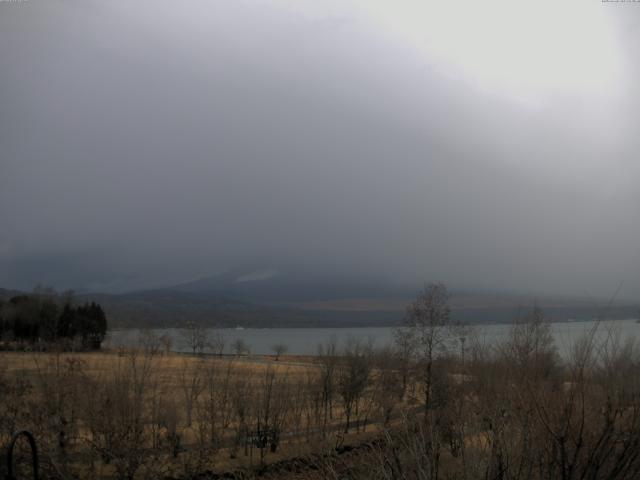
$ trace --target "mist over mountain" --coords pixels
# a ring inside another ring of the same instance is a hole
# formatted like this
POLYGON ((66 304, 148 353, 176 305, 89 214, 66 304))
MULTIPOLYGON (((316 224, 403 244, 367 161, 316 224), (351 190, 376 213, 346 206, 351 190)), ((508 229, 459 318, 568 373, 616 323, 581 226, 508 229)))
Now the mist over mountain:
MULTIPOLYGON (((370 279, 368 283, 350 279, 286 273, 273 269, 252 270, 236 269, 230 271, 160 288, 137 290, 119 293, 91 292, 75 292, 74 297, 77 302, 97 302, 105 308, 111 328, 180 327, 191 321, 205 326, 231 328, 238 326, 262 328, 283 327, 338 327, 397 326, 403 324, 407 307, 422 286, 401 286, 388 281, 370 279)), ((453 321, 467 324, 510 323, 521 317, 535 305, 542 308, 548 321, 636 318, 640 311, 638 302, 617 298, 592 298, 585 296, 539 296, 508 291, 452 288, 450 302, 453 321)), ((25 293, 17 290, 0 289, 0 300, 25 293)))
POLYGON ((416 292, 414 287, 398 285, 380 278, 361 279, 337 276, 283 272, 276 269, 266 269, 253 271, 233 270, 218 275, 206 277, 170 287, 178 291, 200 293, 221 293, 236 298, 245 298, 255 302, 271 304, 354 298, 374 298, 409 297, 416 292))
POLYGON ((50 1, 0 2, 0 41, 2 108, 0 119, 0 286, 30 290, 36 283, 85 291, 118 293, 166 286, 239 268, 249 272, 273 267, 281 273, 263 294, 247 283, 229 288, 253 298, 286 300, 287 295, 309 298, 306 277, 288 283, 286 272, 313 272, 313 286, 328 296, 343 295, 344 279, 364 286, 358 295, 440 280, 455 288, 524 291, 535 295, 610 296, 623 281, 622 297, 640 299, 640 205, 638 152, 637 33, 627 9, 586 2, 554 2, 551 16, 538 1, 517 9, 503 1, 513 20, 485 29, 496 17, 478 3, 458 9, 444 1, 406 6, 389 2, 185 1, 50 1), (581 28, 576 27, 575 10, 580 9, 581 28), (377 278, 392 286, 376 287, 377 278))

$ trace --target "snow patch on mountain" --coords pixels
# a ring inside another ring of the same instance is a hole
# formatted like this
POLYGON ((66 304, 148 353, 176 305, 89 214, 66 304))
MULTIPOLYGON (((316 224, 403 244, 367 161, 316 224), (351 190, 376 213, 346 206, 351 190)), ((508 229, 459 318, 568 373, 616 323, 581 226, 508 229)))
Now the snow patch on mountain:
POLYGON ((270 279, 279 274, 278 270, 274 269, 265 269, 251 272, 243 275, 239 277, 235 280, 235 283, 261 281, 270 279))

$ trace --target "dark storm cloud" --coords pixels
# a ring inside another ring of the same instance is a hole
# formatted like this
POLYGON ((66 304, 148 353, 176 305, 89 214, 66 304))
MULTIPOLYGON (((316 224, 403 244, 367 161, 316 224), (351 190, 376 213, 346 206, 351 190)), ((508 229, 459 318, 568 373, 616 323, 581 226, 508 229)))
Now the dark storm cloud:
MULTIPOLYGON (((637 118, 634 109, 588 98, 559 95, 543 108, 534 108, 475 89, 463 80, 452 80, 409 48, 382 35, 349 8, 310 14, 270 2, 33 1, 0 5, 0 98, 0 285, 26 287, 41 282, 64 287, 123 288, 172 282, 236 267, 389 277, 407 283, 440 278, 454 285, 524 289, 547 292, 608 294, 622 280, 626 295, 640 295, 640 194, 637 188, 636 140, 630 127, 637 118)), ((628 74, 637 79, 635 65, 629 62, 628 74)))

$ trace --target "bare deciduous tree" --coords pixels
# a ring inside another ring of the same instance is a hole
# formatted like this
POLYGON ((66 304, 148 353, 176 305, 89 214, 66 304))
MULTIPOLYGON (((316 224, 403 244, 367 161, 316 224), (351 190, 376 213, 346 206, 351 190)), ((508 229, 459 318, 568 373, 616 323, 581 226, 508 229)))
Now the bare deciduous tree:
POLYGON ((173 339, 170 335, 166 334, 164 334, 159 337, 160 344, 162 345, 164 355, 168 355, 169 354, 173 345, 173 339))
POLYGON ((194 362, 184 359, 180 368, 179 377, 180 385, 186 417, 185 422, 187 427, 191 427, 192 423, 193 410, 203 389, 202 366, 202 361, 194 362))
POLYGON ((449 337, 448 327, 450 323, 450 309, 448 305, 449 294, 445 285, 441 283, 429 283, 418 295, 415 301, 407 309, 407 324, 416 339, 418 352, 422 365, 422 377, 425 412, 429 409, 432 396, 434 374, 433 371, 434 361, 437 353, 446 349, 446 342, 449 337))
POLYGON ((182 338, 186 345, 193 354, 202 354, 209 343, 208 334, 207 330, 204 327, 193 322, 186 322, 181 331, 182 338))
POLYGON ((335 390, 336 372, 338 364, 337 347, 335 339, 330 339, 329 341, 318 346, 318 353, 317 360, 321 366, 320 374, 317 378, 320 383, 320 387, 322 394, 323 415, 322 426, 323 435, 325 434, 328 422, 332 415, 333 398, 335 390))
POLYGON ((410 377, 413 373, 414 361, 418 344, 417 337, 410 327, 400 327, 394 329, 393 334, 396 351, 396 355, 394 355, 397 360, 399 372, 402 382, 401 381, 402 388, 400 398, 404 398, 409 384, 410 377))
POLYGON ((280 343, 271 346, 271 349, 274 353, 276 358, 274 359, 277 361, 279 360, 280 356, 284 355, 288 350, 288 349, 287 345, 280 343))
POLYGON ((354 339, 350 339, 346 346, 342 361, 338 370, 338 391, 342 399, 345 415, 346 422, 344 431, 348 434, 354 408, 357 414, 359 401, 363 393, 369 384, 371 367, 371 347, 354 339))
POLYGON ((223 332, 218 328, 216 328, 211 335, 210 346, 214 354, 221 356, 223 355, 226 344, 226 339, 223 332))
POLYGON ((238 338, 232 344, 232 348, 234 352, 237 356, 248 355, 250 351, 249 345, 242 339, 238 338))

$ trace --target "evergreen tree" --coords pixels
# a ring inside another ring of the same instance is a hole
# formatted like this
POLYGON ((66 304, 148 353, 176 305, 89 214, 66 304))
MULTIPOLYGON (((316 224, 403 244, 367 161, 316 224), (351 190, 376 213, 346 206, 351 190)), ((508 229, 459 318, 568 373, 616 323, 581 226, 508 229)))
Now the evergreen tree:
POLYGON ((107 321, 105 313, 101 306, 94 302, 73 306, 69 297, 65 298, 63 306, 60 298, 49 291, 38 290, 36 294, 14 296, 7 302, 0 302, 0 340, 9 338, 25 342, 35 343, 40 341, 51 342, 67 339, 80 338, 83 349, 99 349, 107 331, 107 321))

